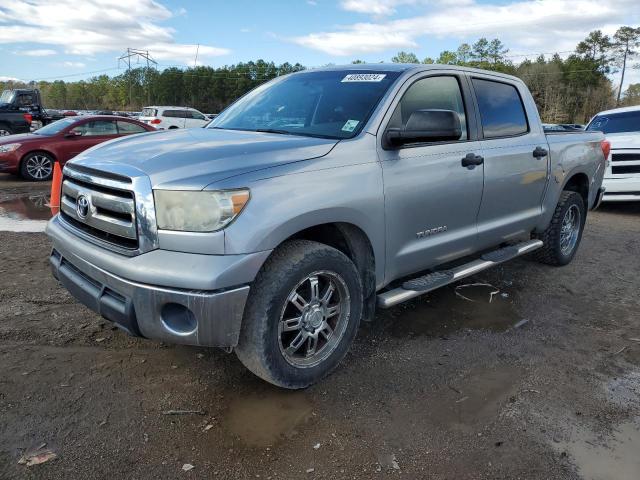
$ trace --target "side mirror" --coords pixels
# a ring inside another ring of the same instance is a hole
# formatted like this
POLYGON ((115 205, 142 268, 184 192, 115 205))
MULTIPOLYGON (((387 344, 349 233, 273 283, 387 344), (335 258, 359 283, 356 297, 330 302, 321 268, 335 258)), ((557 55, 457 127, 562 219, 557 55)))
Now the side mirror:
POLYGON ((82 132, 71 130, 73 131, 70 131, 65 134, 65 138, 71 138, 80 137, 82 136, 82 132))
POLYGON ((386 131, 386 139, 388 143, 393 146, 399 146, 411 143, 459 140, 462 134, 462 129, 458 113, 451 110, 433 109, 415 110, 411 115, 404 128, 391 128, 386 131))

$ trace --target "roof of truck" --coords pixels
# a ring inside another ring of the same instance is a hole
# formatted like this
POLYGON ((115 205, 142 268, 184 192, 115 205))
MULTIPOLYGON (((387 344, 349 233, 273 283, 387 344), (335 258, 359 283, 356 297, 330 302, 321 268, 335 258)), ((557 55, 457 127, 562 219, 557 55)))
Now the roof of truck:
POLYGON ((392 63, 374 63, 372 64, 358 64, 336 65, 315 68, 301 71, 295 73, 300 73, 316 71, 327 71, 338 70, 343 71, 347 70, 361 71, 365 70, 399 72, 416 71, 414 72, 433 70, 457 70, 472 73, 486 74, 511 80, 512 81, 522 82, 522 80, 515 76, 499 72, 462 66, 439 64, 414 64, 392 63))
POLYGON ((613 109, 608 110, 600 112, 597 115, 611 114, 618 113, 637 111, 639 111, 640 109, 640 105, 635 105, 637 106, 624 107, 613 109))

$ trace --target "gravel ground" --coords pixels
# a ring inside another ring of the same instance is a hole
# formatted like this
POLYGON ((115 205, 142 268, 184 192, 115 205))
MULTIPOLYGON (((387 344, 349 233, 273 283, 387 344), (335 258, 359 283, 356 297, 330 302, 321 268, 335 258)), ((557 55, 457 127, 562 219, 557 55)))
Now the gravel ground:
MULTIPOLYGON (((640 479, 640 309, 638 273, 640 269, 640 205, 609 205, 590 215, 580 250, 572 265, 554 269, 523 258, 463 282, 491 284, 457 288, 453 286, 379 314, 373 323, 364 324, 352 349, 335 373, 315 387, 297 393, 279 390, 250 375, 233 355, 218 351, 130 338, 73 300, 51 277, 47 260, 50 248, 44 233, 0 232, 0 479, 189 478, 344 478, 365 479, 384 477, 444 479, 640 479), (38 452, 57 456, 34 467, 18 463, 20 458, 38 452)), ((46 191, 47 185, 30 186, 0 175, 0 216, 32 217, 41 211, 37 193, 46 191)))

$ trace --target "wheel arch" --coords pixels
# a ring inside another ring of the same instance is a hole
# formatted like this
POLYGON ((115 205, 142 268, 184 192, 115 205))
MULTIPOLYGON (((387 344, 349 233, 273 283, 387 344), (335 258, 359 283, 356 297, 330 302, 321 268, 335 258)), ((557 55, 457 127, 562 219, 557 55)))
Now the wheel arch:
POLYGON ((582 172, 576 172, 571 175, 566 181, 563 186, 562 191, 575 191, 581 195, 585 204, 585 208, 588 209, 589 207, 589 178, 586 173, 582 172))

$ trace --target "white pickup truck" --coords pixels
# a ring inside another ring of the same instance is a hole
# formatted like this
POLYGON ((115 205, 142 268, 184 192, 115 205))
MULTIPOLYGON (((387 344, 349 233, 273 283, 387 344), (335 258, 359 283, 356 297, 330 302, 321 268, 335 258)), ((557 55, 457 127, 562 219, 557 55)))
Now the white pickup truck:
POLYGON ((602 131, 611 143, 611 161, 605 173, 603 184, 605 191, 602 201, 640 201, 640 106, 634 106, 600 112, 593 118, 585 129, 591 131, 602 131))

